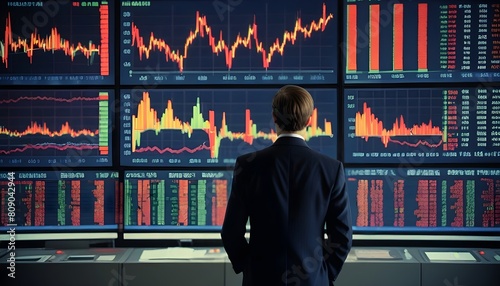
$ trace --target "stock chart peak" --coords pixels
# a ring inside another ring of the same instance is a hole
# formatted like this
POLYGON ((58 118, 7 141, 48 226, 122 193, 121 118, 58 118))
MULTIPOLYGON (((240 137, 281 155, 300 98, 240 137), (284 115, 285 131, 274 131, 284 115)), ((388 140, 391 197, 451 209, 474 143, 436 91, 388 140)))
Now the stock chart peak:
MULTIPOLYGON (((123 134, 122 141, 122 163, 126 165, 154 165, 168 162, 178 166, 201 166, 232 165, 239 154, 261 149, 273 143, 277 137, 267 101, 271 99, 266 96, 273 93, 269 90, 255 90, 249 91, 237 89, 225 90, 194 90, 190 91, 156 90, 134 94, 123 91, 122 102, 127 114, 122 119, 123 134)), ((311 147, 335 157, 335 137, 336 127, 333 123, 333 113, 335 102, 335 90, 312 90, 311 91, 317 105, 313 112, 311 125, 306 129, 306 138, 311 147)))
POLYGON ((143 54, 148 60, 150 57, 150 53, 157 50, 165 53, 166 60, 178 63, 178 68, 181 73, 184 69, 184 60, 188 59, 188 52, 194 41, 200 38, 205 38, 212 51, 216 55, 223 54, 227 68, 232 69, 234 59, 236 55, 236 50, 241 47, 251 49, 253 48, 257 54, 261 54, 262 60, 262 68, 268 69, 275 53, 279 53, 282 57, 284 54, 285 46, 288 44, 294 45, 299 35, 306 39, 311 37, 313 32, 324 32, 327 24, 333 18, 333 14, 326 15, 326 4, 323 4, 322 18, 317 21, 313 21, 309 24, 302 25, 302 19, 297 17, 293 31, 284 31, 282 39, 276 38, 270 47, 266 48, 264 43, 258 39, 258 26, 254 17, 254 22, 248 28, 246 36, 238 34, 233 43, 226 44, 222 29, 218 32, 215 30, 215 35, 219 34, 217 40, 212 32, 214 29, 209 26, 206 15, 201 16, 199 11, 196 11, 196 27, 194 31, 190 31, 185 43, 183 51, 173 50, 164 40, 156 38, 152 31, 147 45, 142 36, 141 38, 139 29, 132 21, 132 46, 136 47, 139 51, 139 59, 143 60, 143 54))
POLYGON ((195 9, 188 3, 173 1, 150 1, 151 6, 135 7, 123 5, 121 42, 122 58, 122 84, 133 84, 152 81, 161 84, 209 84, 214 83, 234 84, 243 83, 254 84, 284 82, 323 83, 335 83, 336 55, 336 34, 337 26, 334 5, 315 0, 307 5, 298 2, 268 1, 256 3, 242 3, 237 7, 228 11, 227 17, 219 18, 210 5, 198 2, 195 9), (171 21, 165 22, 165 15, 169 16, 171 21))
MULTIPOLYGON (((379 137, 386 148, 387 148, 389 142, 399 142, 391 139, 398 136, 441 136, 443 134, 439 127, 433 126, 431 118, 428 123, 415 124, 411 127, 407 127, 403 116, 396 118, 391 130, 384 127, 384 123, 375 116, 365 102, 363 105, 363 112, 357 112, 355 120, 356 123, 355 128, 355 136, 363 138, 367 141, 372 137, 379 137)), ((400 142, 398 143, 411 145, 406 142, 400 142)), ((437 147, 440 143, 432 146, 437 147)), ((420 143, 425 141, 419 141, 420 143)), ((412 146, 416 148, 416 145, 412 146)))
POLYGON ((496 88, 479 87, 477 88, 440 88, 376 89, 345 89, 345 110, 347 121, 344 129, 345 161, 354 163, 375 162, 379 163, 424 162, 432 163, 481 162, 496 162, 500 156, 500 123, 498 119, 500 114, 500 89, 496 88))
MULTIPOLYGON (((35 30, 28 39, 17 38, 17 40, 13 39, 10 17, 10 13, 9 13, 6 25, 5 39, 4 44, 0 45, 0 50, 2 57, 2 61, 5 65, 5 68, 8 68, 9 58, 9 52, 26 54, 31 64, 33 64, 33 55, 36 50, 40 50, 53 53, 60 51, 66 56, 70 57, 71 61, 74 61, 75 55, 80 53, 89 60, 89 65, 93 64, 94 54, 101 55, 101 46, 93 44, 90 40, 87 45, 84 45, 79 42, 75 44, 62 37, 56 28, 52 28, 50 34, 44 38, 35 30)), ((103 69, 101 75, 109 75, 109 69, 103 69)))
POLYGON ((105 1, 91 5, 80 5, 80 1, 73 0, 62 3, 57 2, 55 7, 49 2, 38 5, 10 5, 8 0, 0 4, 0 17, 5 17, 5 27, 0 26, 0 31, 5 32, 0 39, 0 55, 2 63, 0 67, 0 84, 42 84, 46 85, 65 84, 109 84, 114 82, 114 72, 112 68, 114 60, 113 54, 114 44, 112 35, 114 24, 113 7, 105 1))

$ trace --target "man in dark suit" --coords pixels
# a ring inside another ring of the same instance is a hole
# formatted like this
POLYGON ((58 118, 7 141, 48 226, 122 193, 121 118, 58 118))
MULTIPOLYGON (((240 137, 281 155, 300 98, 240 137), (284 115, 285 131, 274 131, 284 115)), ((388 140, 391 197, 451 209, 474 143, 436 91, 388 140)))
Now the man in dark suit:
POLYGON ((333 285, 344 263, 352 244, 351 216, 346 188, 343 165, 336 160, 309 148, 304 139, 307 126, 311 124, 311 117, 314 107, 313 99, 307 90, 298 86, 288 85, 281 88, 275 95, 272 105, 272 114, 276 127, 278 138, 270 147, 238 157, 235 166, 232 186, 221 234, 224 247, 236 273, 243 272, 243 285, 281 285, 320 286, 333 285), (250 219, 250 238, 248 243, 245 237, 247 219, 250 219), (324 237, 325 225, 327 238, 324 237))

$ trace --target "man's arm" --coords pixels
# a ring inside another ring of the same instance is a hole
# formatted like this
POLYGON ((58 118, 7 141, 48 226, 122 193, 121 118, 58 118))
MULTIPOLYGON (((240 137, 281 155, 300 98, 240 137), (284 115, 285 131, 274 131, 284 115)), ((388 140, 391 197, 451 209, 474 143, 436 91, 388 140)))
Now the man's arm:
POLYGON ((326 224, 327 239, 325 249, 326 250, 325 257, 327 264, 330 281, 334 281, 338 275, 352 246, 352 221, 348 193, 347 193, 345 177, 343 166, 341 163, 337 173, 335 186, 332 192, 330 200, 329 208, 327 213, 326 224))
POLYGON ((228 256, 236 273, 239 273, 243 271, 246 265, 248 258, 249 245, 245 237, 246 229, 246 225, 248 218, 248 211, 245 202, 245 198, 244 185, 249 183, 244 180, 244 172, 238 158, 235 167, 232 182, 231 193, 228 202, 221 233, 222 242, 228 256))

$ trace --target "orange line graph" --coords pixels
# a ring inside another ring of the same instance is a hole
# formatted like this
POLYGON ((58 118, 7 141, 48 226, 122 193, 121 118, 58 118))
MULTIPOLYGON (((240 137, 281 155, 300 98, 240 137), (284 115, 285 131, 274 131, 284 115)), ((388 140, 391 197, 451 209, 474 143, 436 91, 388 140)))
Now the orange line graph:
POLYGON ((223 31, 215 32, 208 24, 206 16, 201 16, 199 11, 196 11, 196 27, 194 31, 191 31, 185 42, 183 51, 175 50, 163 40, 157 37, 151 32, 148 43, 145 43, 144 39, 140 34, 139 28, 132 21, 132 41, 131 45, 136 47, 139 51, 139 57, 141 61, 144 55, 148 59, 150 56, 151 51, 157 50, 165 53, 166 61, 171 61, 177 63, 180 71, 184 71, 184 60, 188 58, 188 52, 189 48, 198 37, 207 38, 209 46, 212 48, 212 53, 217 55, 224 53, 227 68, 232 69, 232 61, 235 57, 236 50, 242 46, 249 49, 255 48, 256 52, 262 55, 262 64, 263 68, 268 69, 273 57, 276 52, 283 56, 285 47, 288 43, 295 44, 299 34, 305 39, 311 37, 313 32, 324 31, 329 21, 333 19, 333 14, 327 14, 326 9, 326 4, 323 4, 322 15, 317 22, 312 20, 310 24, 302 25, 302 18, 297 18, 293 31, 284 31, 282 39, 276 38, 272 45, 266 49, 263 42, 258 39, 258 26, 254 17, 254 23, 248 27, 247 35, 245 37, 238 34, 232 45, 223 40, 223 31))
POLYGON ((36 50, 42 50, 45 52, 50 52, 63 51, 65 55, 70 57, 73 62, 75 55, 79 52, 83 54, 88 60, 95 54, 100 54, 101 47, 89 41, 88 45, 85 46, 79 42, 76 45, 71 43, 70 41, 63 38, 55 27, 51 29, 50 35, 43 37, 37 33, 36 29, 31 33, 29 39, 13 38, 10 14, 9 12, 6 23, 3 46, 0 44, 0 55, 6 68, 8 68, 9 53, 11 52, 15 53, 22 52, 26 54, 29 59, 31 65, 33 62, 33 55, 36 50))
POLYGON ((392 136, 443 136, 443 133, 438 126, 433 126, 432 120, 429 120, 429 123, 423 123, 419 125, 416 124, 411 127, 407 126, 402 115, 396 119, 392 126, 392 129, 385 129, 382 121, 377 118, 372 112, 372 111, 365 101, 363 104, 363 112, 356 112, 355 123, 355 136, 363 138, 366 142, 371 137, 380 137, 380 138, 386 148, 392 136))
POLYGON ((4 127, 0 127, 0 135, 7 135, 11 137, 20 137, 28 135, 32 135, 36 134, 45 135, 51 137, 61 136, 66 135, 70 135, 71 137, 86 136, 94 136, 98 135, 98 130, 93 131, 86 129, 76 131, 71 128, 68 122, 65 122, 61 127, 59 131, 51 131, 47 126, 45 122, 41 125, 35 122, 31 122, 31 124, 23 131, 12 131, 4 127))
MULTIPOLYGON (((179 130, 182 134, 186 134, 190 137, 194 130, 202 130, 207 133, 211 158, 217 158, 221 139, 228 139, 232 141, 236 139, 242 140, 248 144, 252 144, 254 139, 259 138, 275 141, 278 136, 274 130, 267 132, 258 131, 257 126, 251 118, 251 110, 245 109, 245 130, 241 132, 230 131, 226 123, 226 113, 222 112, 221 128, 217 128, 215 120, 215 111, 211 110, 208 111, 208 119, 205 119, 202 113, 199 98, 197 99, 197 103, 192 108, 192 116, 188 121, 183 121, 175 115, 171 100, 167 100, 167 105, 160 115, 151 106, 151 100, 148 92, 143 92, 143 97, 138 106, 137 115, 132 115, 132 152, 136 151, 137 146, 141 146, 141 134, 149 130, 155 131, 157 134, 163 130, 179 130)), ((333 136, 331 121, 324 120, 324 129, 318 128, 317 117, 317 109, 313 110, 313 122, 306 130, 307 135, 306 140, 312 137, 327 136, 333 136)))

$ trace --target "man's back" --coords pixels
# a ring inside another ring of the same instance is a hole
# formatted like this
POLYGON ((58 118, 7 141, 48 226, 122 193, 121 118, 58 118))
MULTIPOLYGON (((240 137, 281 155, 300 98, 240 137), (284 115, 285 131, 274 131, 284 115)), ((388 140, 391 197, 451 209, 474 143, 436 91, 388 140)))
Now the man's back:
MULTIPOLYGON (((244 267, 244 285, 326 285, 336 278, 349 250, 351 241, 350 214, 342 165, 337 161, 310 149, 302 139, 293 137, 284 137, 277 140, 272 146, 258 152, 241 156, 237 161, 233 186, 238 203, 233 204, 234 210, 228 209, 222 235, 230 259, 239 260, 239 254, 231 254, 232 234, 231 226, 233 220, 237 221, 248 215, 251 223, 250 246, 233 246, 244 250, 247 261, 244 267), (326 222, 333 242, 324 244, 323 233, 326 222)), ((236 244, 242 243, 235 237, 236 244)))

